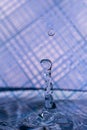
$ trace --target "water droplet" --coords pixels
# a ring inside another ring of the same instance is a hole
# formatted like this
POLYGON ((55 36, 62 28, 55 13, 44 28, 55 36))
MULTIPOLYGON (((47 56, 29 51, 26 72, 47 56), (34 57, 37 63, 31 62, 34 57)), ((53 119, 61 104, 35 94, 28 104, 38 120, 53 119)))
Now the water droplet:
POLYGON ((54 36, 55 34, 55 32, 53 28, 51 28, 48 32, 49 37, 50 36, 54 36))
POLYGON ((49 70, 52 66, 52 62, 48 59, 42 59, 40 62, 43 68, 47 70, 49 70))

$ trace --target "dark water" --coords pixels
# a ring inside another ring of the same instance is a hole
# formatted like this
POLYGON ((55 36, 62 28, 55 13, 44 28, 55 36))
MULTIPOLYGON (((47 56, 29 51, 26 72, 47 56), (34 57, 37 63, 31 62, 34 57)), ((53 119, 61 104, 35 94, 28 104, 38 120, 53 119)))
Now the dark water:
POLYGON ((57 108, 58 112, 63 113, 65 115, 65 119, 64 118, 59 121, 63 123, 52 125, 49 127, 43 126, 42 128, 41 126, 33 127, 33 128, 27 123, 24 124, 23 122, 26 118, 26 117, 32 113, 37 113, 39 112, 37 111, 42 109, 44 104, 43 101, 30 101, 27 97, 27 99, 14 100, 9 98, 7 99, 1 98, 0 101, 0 130, 87 130, 87 104, 86 100, 74 101, 66 101, 62 100, 57 102, 57 108), (66 121, 68 122, 64 124, 64 120, 68 120, 66 121))

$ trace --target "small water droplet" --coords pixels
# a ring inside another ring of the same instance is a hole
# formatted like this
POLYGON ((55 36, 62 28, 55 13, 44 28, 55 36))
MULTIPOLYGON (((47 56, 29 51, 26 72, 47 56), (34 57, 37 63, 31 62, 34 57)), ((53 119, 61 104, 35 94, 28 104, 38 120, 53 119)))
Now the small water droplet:
POLYGON ((54 36, 55 34, 55 32, 53 28, 51 28, 48 32, 49 37, 50 36, 54 36))

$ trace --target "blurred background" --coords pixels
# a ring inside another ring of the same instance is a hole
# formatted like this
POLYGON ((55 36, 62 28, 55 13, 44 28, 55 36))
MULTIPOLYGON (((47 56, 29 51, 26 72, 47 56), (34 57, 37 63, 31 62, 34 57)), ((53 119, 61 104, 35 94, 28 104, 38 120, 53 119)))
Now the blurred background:
POLYGON ((87 98, 87 1, 85 0, 28 0, 0 0, 0 88, 1 94, 0 92, 0 97, 3 96, 7 97, 8 95, 15 98, 28 96, 32 97, 42 94, 41 91, 33 93, 29 91, 28 93, 23 91, 11 92, 4 92, 3 90, 10 88, 15 90, 19 88, 21 89, 28 88, 36 89, 40 89, 44 88, 44 82, 42 74, 42 69, 40 64, 40 60, 44 58, 50 59, 53 63, 52 72, 52 77, 53 81, 54 89, 58 89, 57 90, 54 95, 58 99, 83 99, 87 98))

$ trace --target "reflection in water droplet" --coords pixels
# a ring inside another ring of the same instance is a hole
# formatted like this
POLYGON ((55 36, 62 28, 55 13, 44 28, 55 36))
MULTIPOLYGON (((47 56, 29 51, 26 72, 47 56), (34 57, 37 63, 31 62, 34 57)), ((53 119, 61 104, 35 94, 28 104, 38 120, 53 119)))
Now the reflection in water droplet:
POLYGON ((54 36, 55 34, 55 32, 53 28, 51 28, 48 32, 49 37, 50 36, 54 36))

